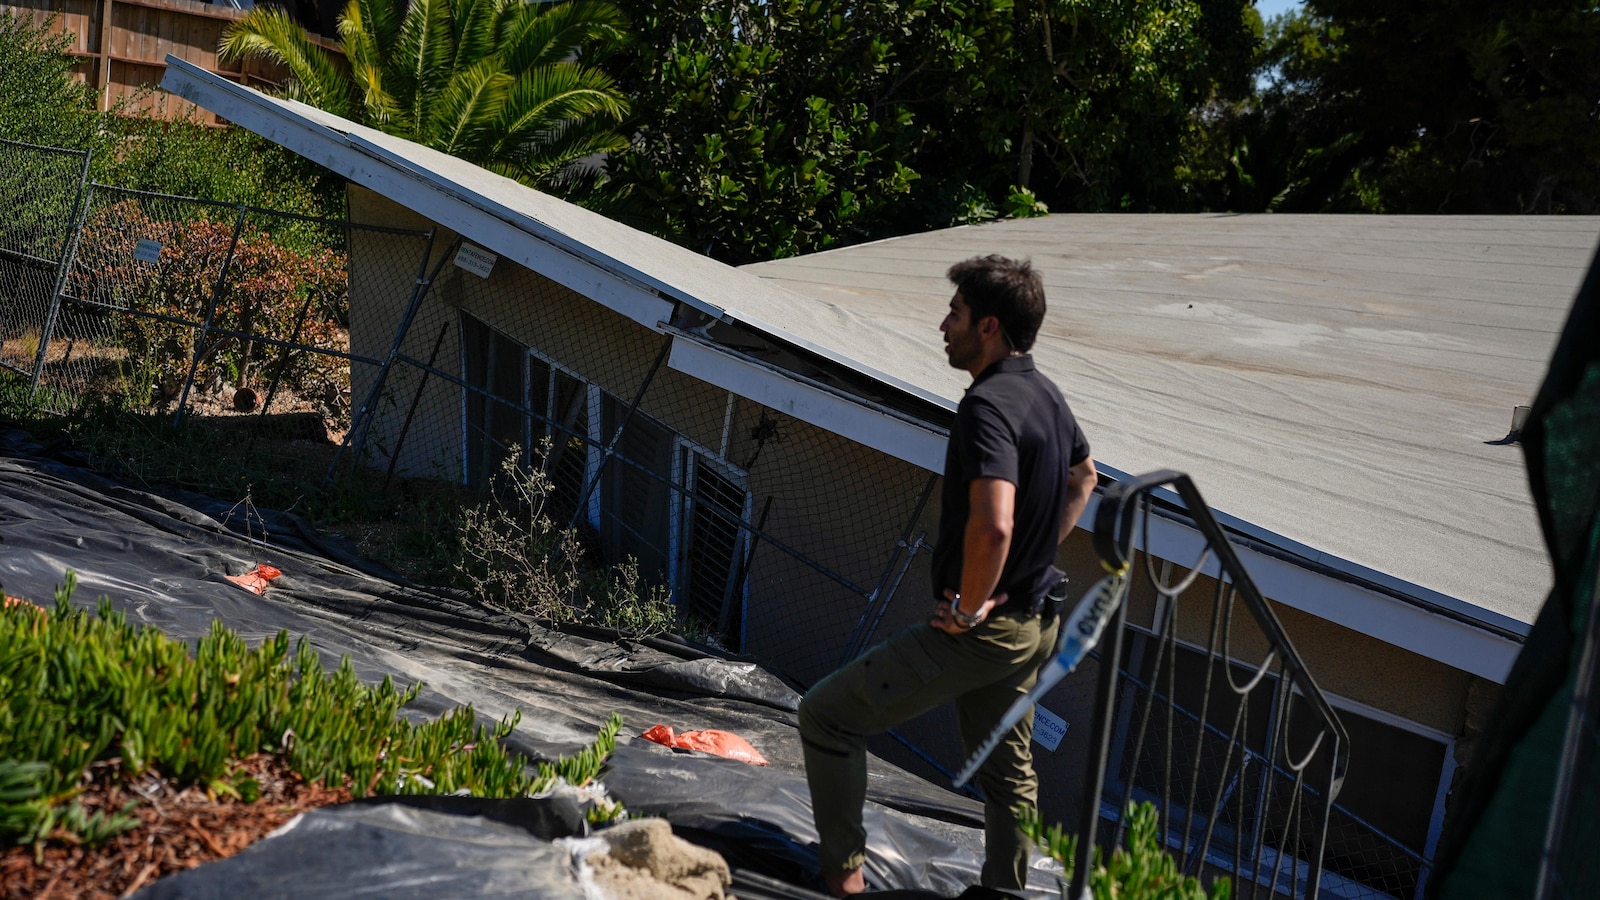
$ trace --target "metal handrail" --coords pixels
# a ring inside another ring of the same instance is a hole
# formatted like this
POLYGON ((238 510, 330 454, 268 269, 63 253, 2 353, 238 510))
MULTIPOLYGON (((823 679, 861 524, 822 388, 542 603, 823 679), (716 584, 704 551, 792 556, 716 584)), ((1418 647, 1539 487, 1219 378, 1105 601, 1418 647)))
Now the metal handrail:
MULTIPOLYGON (((1166 486, 1176 491, 1220 572, 1213 619, 1215 629, 1230 587, 1268 642, 1268 652, 1255 677, 1245 687, 1232 689, 1242 697, 1254 690, 1268 669, 1277 666, 1269 757, 1285 756, 1284 763, 1295 775, 1296 796, 1291 797, 1289 817, 1301 800, 1314 815, 1305 897, 1317 897, 1330 810, 1343 782, 1348 764, 1350 737, 1289 639, 1277 617, 1249 575, 1229 539, 1190 477, 1178 471, 1160 470, 1111 485, 1102 495, 1095 520, 1094 545, 1104 565, 1113 572, 1126 569, 1133 561, 1138 512, 1145 510, 1147 523, 1153 491, 1166 486), (1295 760, 1288 760, 1287 711, 1292 698, 1296 696, 1308 706, 1321 731, 1309 750, 1295 760), (1304 784, 1310 763, 1326 748, 1329 755, 1328 781, 1320 791, 1304 784)), ((1119 676, 1122 665, 1122 641, 1127 611, 1125 602, 1116 611, 1106 644, 1101 649, 1097 693, 1070 894, 1074 898, 1086 897, 1113 732, 1117 718, 1119 676)), ((1194 805, 1201 758, 1197 752, 1186 803, 1194 805)), ((1257 828, 1250 863, 1263 856, 1266 828, 1257 828)), ((1170 790, 1164 796, 1163 824, 1172 822, 1170 790)), ((1170 768, 1173 724, 1169 715, 1165 743, 1170 768)), ((1198 858, 1203 860, 1211 836, 1209 830, 1201 838, 1198 858)), ((1205 810, 1199 819, 1216 822, 1218 809, 1205 810)), ((1188 583, 1161 592, 1174 599, 1188 583)), ((1242 871, 1241 849, 1236 841, 1235 868, 1242 871)), ((1176 616, 1168 616, 1164 630, 1176 628, 1176 616)), ((1227 659, 1212 647, 1212 659, 1227 659)), ((1263 816, 1272 803, 1258 804, 1263 816)), ((1221 805, 1220 792, 1212 805, 1221 805)), ((1144 725, 1137 743, 1143 744, 1144 725)), ((1198 817, 1184 815, 1185 823, 1198 817)))

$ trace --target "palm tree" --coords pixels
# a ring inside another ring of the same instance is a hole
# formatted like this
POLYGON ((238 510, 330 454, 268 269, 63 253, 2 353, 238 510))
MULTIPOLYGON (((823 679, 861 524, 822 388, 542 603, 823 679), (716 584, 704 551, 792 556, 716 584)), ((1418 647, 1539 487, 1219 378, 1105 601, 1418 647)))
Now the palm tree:
POLYGON ((554 4, 513 0, 364 0, 350 0, 337 24, 347 66, 316 44, 283 8, 258 6, 224 34, 220 50, 224 60, 258 56, 281 62, 292 73, 283 94, 348 119, 462 158, 532 186, 558 186, 580 158, 624 148, 626 140, 612 129, 627 112, 627 103, 606 74, 580 61, 577 51, 586 45, 607 47, 625 39, 623 15, 608 0, 568 0, 554 4))

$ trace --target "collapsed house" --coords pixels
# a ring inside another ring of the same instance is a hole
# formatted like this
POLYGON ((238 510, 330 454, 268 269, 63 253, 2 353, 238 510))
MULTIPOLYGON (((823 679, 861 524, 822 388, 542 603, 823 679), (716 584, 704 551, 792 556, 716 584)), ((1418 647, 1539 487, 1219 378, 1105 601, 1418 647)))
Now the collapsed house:
MULTIPOLYGON (((549 479, 548 511, 582 529, 609 559, 634 558, 645 580, 666 586, 698 630, 804 686, 891 629, 924 619, 931 603, 926 564, 948 425, 966 378, 944 367, 937 325, 949 295, 944 268, 978 252, 1033 257, 1053 306, 1033 355, 1073 403, 1107 478, 1163 467, 1192 474, 1351 733, 1351 758, 1329 854, 1334 896, 1420 896, 1454 779, 1551 579, 1516 448, 1506 433, 1533 392, 1600 229, 1585 219, 1229 216, 1059 216, 938 232, 735 269, 428 149, 171 62, 164 87, 349 179, 352 222, 433 232, 430 256, 418 269, 396 269, 381 231, 351 234, 351 354, 353 395, 364 399, 346 449, 360 465, 485 487, 508 459, 549 479)), ((1038 758, 1046 817, 1079 803, 1089 672, 1063 683, 1042 705, 1038 758)), ((931 777, 960 761, 951 719, 932 713, 874 749, 931 777)), ((1196 562, 1200 538, 1170 495, 1142 544, 1153 561, 1180 572, 1196 562)), ((1128 667, 1137 676, 1164 599, 1152 592, 1131 598, 1128 667)), ((1092 509, 1061 550, 1061 565, 1081 589, 1100 574, 1089 536, 1092 509)), ((1203 644, 1208 621, 1179 621, 1186 648, 1203 644)), ((1203 570, 1191 591, 1218 591, 1214 570, 1203 570)), ((1204 658, 1176 662, 1198 684, 1204 658)))

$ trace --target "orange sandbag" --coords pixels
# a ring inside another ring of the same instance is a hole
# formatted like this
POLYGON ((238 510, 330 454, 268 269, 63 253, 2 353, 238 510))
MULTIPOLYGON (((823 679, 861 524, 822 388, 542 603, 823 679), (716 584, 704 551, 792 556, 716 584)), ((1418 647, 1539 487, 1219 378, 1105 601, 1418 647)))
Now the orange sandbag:
POLYGON ((271 580, 277 578, 282 574, 280 570, 270 565, 260 564, 252 572, 235 576, 224 576, 230 581, 258 595, 262 594, 271 580))
POLYGON ((755 765, 764 766, 769 763, 748 741, 733 733, 712 729, 685 732, 675 735, 673 729, 663 724, 658 724, 644 732, 640 737, 673 748, 702 751, 755 765))

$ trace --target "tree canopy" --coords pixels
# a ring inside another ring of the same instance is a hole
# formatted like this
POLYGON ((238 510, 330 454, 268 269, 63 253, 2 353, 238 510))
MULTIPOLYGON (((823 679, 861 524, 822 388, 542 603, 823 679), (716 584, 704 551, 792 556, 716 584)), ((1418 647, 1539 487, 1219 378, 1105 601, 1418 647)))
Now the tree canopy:
POLYGON ((549 186, 570 172, 573 162, 626 145, 613 128, 629 108, 609 77, 582 56, 623 42, 626 26, 616 7, 603 0, 574 0, 545 4, 501 0, 350 0, 337 25, 346 60, 341 62, 315 44, 285 9, 259 6, 224 35, 221 51, 225 59, 256 55, 283 62, 293 75, 284 93, 319 108, 470 161, 533 186, 549 186))
POLYGON ((1211 203, 1243 209, 1417 213, 1600 212, 1600 12, 1581 0, 1432 0, 1398 5, 1371 0, 1308 0, 1305 10, 1272 23, 1259 60, 1267 82, 1256 97, 1219 118, 1213 151, 1234 165, 1230 182, 1211 203))
MULTIPOLYGON (((880 237, 1042 211, 1600 212, 1600 15, 1584 0, 1307 0, 1303 11, 1262 23, 1250 0, 571 0, 351 0, 338 23, 348 65, 315 44, 283 10, 257 7, 225 40, 226 55, 266 54, 289 65, 288 95, 571 197, 723 260, 745 263, 880 237), (568 184, 580 158, 596 178, 568 184)), ((138 129, 95 114, 86 88, 71 83, 59 41, 46 53, 24 50, 18 19, 0 19, 0 134, 73 146, 104 145, 138 129)), ((156 173, 144 139, 97 158, 156 173)), ((202 151, 193 160, 198 171, 216 154, 202 151)))
POLYGON ((1181 163, 1194 108, 1211 95, 1245 92, 1258 19, 1245 0, 1134 0, 1113 4, 1084 0, 766 0, 620 0, 641 35, 618 68, 619 83, 635 99, 631 148, 611 159, 612 188, 634 215, 678 235, 691 247, 734 262, 819 250, 835 243, 994 217, 1009 204, 1012 210, 1153 208, 1185 195, 1187 174, 1181 163))

